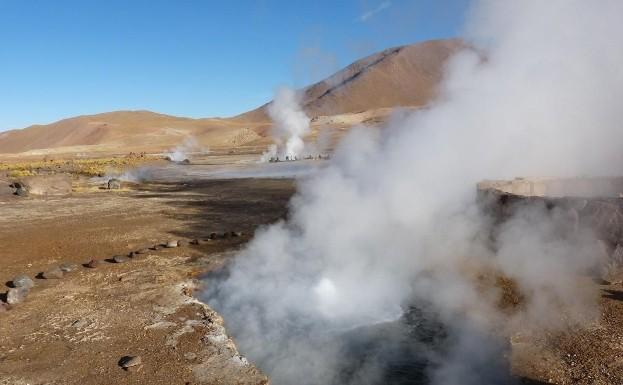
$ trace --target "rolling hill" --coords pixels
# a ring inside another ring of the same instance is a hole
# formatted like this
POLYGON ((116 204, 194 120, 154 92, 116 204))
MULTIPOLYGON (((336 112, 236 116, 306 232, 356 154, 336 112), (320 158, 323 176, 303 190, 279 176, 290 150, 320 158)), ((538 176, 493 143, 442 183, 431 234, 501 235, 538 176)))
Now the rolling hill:
MULTIPOLYGON (((119 111, 74 117, 45 125, 34 125, 23 129, 0 132, 0 153, 22 153, 39 154, 48 153, 158 151, 179 144, 188 136, 193 136, 203 145, 214 147, 234 147, 251 144, 261 144, 267 142, 266 136, 270 122, 266 112, 266 105, 232 118, 194 119, 160 114, 148 111, 119 111)), ((459 39, 428 41, 412 45, 390 48, 357 61, 324 80, 303 89, 302 104, 308 115, 318 121, 332 121, 318 117, 341 115, 369 117, 376 109, 386 115, 388 108, 400 106, 418 107, 426 104, 434 97, 439 83, 443 75, 444 65, 451 55, 464 46, 459 39), (364 111, 373 111, 365 114, 356 114, 364 111)))
POLYGON ((256 140, 260 137, 246 124, 225 119, 193 119, 160 114, 148 111, 116 111, 106 113, 74 117, 46 125, 35 125, 19 130, 14 130, 0 133, 0 153, 17 153, 27 152, 32 154, 49 153, 92 152, 155 151, 165 149, 183 142, 189 136, 195 137, 201 145, 213 144, 217 146, 237 146, 246 138, 242 134, 247 133, 247 140, 256 140))

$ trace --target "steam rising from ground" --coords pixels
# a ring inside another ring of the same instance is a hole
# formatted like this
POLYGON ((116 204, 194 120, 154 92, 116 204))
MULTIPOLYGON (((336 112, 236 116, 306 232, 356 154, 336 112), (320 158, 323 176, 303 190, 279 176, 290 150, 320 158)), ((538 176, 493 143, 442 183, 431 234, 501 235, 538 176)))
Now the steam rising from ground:
POLYGON ((189 136, 191 137, 186 137, 182 143, 169 151, 169 152, 165 154, 171 161, 177 162, 181 162, 185 160, 190 158, 191 154, 194 153, 200 152, 204 154, 208 154, 208 150, 201 145, 196 139, 195 137, 189 136))
POLYGON ((114 175, 114 177, 122 181, 137 183, 148 181, 153 179, 154 169, 148 166, 142 166, 144 167, 139 167, 127 170, 120 174, 114 175))
MULTIPOLYGON (((331 165, 302 183, 291 204, 290 219, 260 230, 250 245, 237 256, 226 279, 209 283, 207 299, 224 317, 242 352, 268 372, 277 384, 329 384, 337 381, 343 345, 336 332, 398 318, 407 303, 427 303, 448 330, 450 344, 444 353, 431 352, 431 382, 438 384, 507 383, 499 364, 504 341, 487 332, 494 327, 502 337, 519 328, 556 327, 563 309, 572 322, 581 322, 592 315, 591 301, 574 283, 574 276, 593 267, 597 253, 590 229, 567 230, 568 215, 562 210, 549 211, 539 206, 524 207, 498 228, 490 240, 491 220, 474 205, 476 183, 482 179, 539 176, 620 175, 622 158, 623 45, 623 1, 550 0, 552 1, 479 1, 473 6, 465 34, 474 49, 466 49, 451 61, 440 98, 431 108, 391 122, 382 134, 369 128, 354 129, 338 146, 331 165), (511 315, 498 311, 499 291, 478 281, 478 273, 488 271, 514 279, 525 298, 523 307, 511 315)), ((298 122, 291 136, 296 138, 307 129, 300 112, 282 115, 272 112, 283 123, 291 117, 298 122)), ((356 383, 379 382, 378 374, 363 367, 356 383)), ((299 148, 295 139, 289 151, 299 148)))
POLYGON ((94 177, 90 180, 95 183, 105 183, 114 178, 124 182, 141 183, 149 180, 153 180, 155 172, 154 168, 150 166, 142 166, 122 171, 116 170, 108 170, 105 176, 99 177, 94 177))
POLYGON ((283 160, 286 156, 290 159, 299 158, 303 155, 303 150, 305 146, 303 138, 310 130, 310 120, 300 106, 300 96, 296 91, 285 87, 283 87, 277 90, 274 100, 268 107, 268 113, 273 121, 272 136, 275 142, 263 156, 263 160, 267 161, 271 158, 279 158, 283 160))

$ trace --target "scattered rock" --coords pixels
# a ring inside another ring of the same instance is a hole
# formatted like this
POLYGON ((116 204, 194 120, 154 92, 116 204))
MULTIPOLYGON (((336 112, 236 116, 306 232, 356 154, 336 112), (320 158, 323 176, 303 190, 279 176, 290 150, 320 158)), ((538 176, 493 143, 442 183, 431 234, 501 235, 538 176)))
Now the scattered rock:
POLYGON ((151 249, 155 251, 162 249, 164 247, 160 244, 158 244, 151 247, 151 249))
POLYGON ((196 359, 198 355, 192 352, 188 352, 184 354, 184 358, 187 360, 192 361, 196 359))
POLYGON ((248 366, 249 364, 248 360, 244 357, 238 354, 237 354, 230 358, 230 362, 234 363, 235 365, 242 366, 248 366))
POLYGON ((99 261, 95 259, 91 259, 85 266, 88 268, 95 268, 99 266, 99 261))
POLYGON ((166 242, 166 247, 169 248, 173 248, 178 247, 178 241, 174 240, 173 240, 166 242))
POLYGON ((209 239, 215 239, 217 238, 217 234, 216 232, 212 232, 209 236, 209 239))
POLYGON ((77 267, 75 264, 71 263, 64 263, 59 266, 59 267, 62 272, 67 273, 74 271, 78 268, 77 267))
POLYGON ((13 288, 9 289, 6 295, 6 302, 10 305, 18 304, 19 303, 24 301, 29 292, 29 289, 22 287, 18 287, 20 288, 13 288))
POLYGON ((121 182, 120 180, 115 178, 110 178, 107 184, 107 187, 109 190, 114 189, 121 189, 121 182))
POLYGON ((200 242, 199 239, 194 239, 190 241, 190 244, 195 245, 199 245, 200 242))
POLYGON ((35 286, 35 283, 29 276, 21 274, 13 278, 12 283, 12 285, 16 288, 24 288, 29 289, 35 286))
POLYGON ((129 261, 129 258, 123 255, 117 255, 113 257, 113 261, 116 263, 124 263, 129 261))
POLYGON ((132 259, 139 259, 149 253, 151 251, 148 249, 140 249, 142 250, 133 251, 128 254, 128 257, 132 259))
POLYGON ((78 329, 82 329, 92 324, 92 321, 88 319, 78 319, 80 320, 76 320, 70 325, 73 327, 78 329))
POLYGON ((55 267, 42 273, 42 277, 45 279, 60 279, 63 277, 64 273, 59 267, 55 267))
POLYGON ((142 364, 142 360, 140 356, 125 356, 120 359, 118 363, 119 365, 120 366, 126 370, 138 366, 142 364))
POLYGON ((190 164, 190 160, 189 159, 185 159, 180 162, 181 163, 186 164, 190 164))
POLYGON ((21 197, 25 197, 29 195, 29 193, 28 189, 24 184, 23 182, 13 182, 8 186, 15 189, 14 194, 21 197))
POLYGON ((16 195, 21 197, 25 197, 29 196, 29 192, 28 191, 24 186, 21 185, 16 189, 15 194, 16 195))

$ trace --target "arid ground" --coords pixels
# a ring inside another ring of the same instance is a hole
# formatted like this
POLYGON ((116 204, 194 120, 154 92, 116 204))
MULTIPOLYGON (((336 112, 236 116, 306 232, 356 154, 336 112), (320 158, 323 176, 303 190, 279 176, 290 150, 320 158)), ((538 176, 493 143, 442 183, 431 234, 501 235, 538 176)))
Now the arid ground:
POLYGON ((286 203, 293 191, 293 181, 285 179, 238 179, 171 183, 145 183, 117 191, 94 188, 74 193, 67 197, 40 198, 5 195, 1 197, 0 242, 6 246, 0 253, 0 279, 9 286, 12 278, 21 273, 32 277, 62 263, 75 263, 78 268, 59 279, 35 279, 36 284, 25 301, 0 314, 0 384, 190 384, 265 383, 267 378, 238 355, 230 340, 223 333, 222 322, 217 315, 193 297, 198 275, 218 265, 250 237, 258 226, 275 221, 286 214, 286 203), (150 250, 123 263, 111 263, 107 259, 173 240, 191 241, 195 239, 201 244, 150 250), (126 372, 118 364, 120 357, 141 356, 142 365, 126 372), (101 260, 97 268, 81 266, 93 259, 101 260), (221 232, 243 233, 234 237, 222 238, 221 232), (218 239, 209 239, 212 232, 219 233, 218 239))
MULTIPOLYGON (((47 197, 20 197, 4 192, 0 198, 0 263, 0 279, 8 291, 12 278, 22 273, 33 277, 36 284, 25 300, 0 313, 0 384, 260 384, 269 382, 266 375, 240 355, 225 331, 221 317, 192 295, 201 287, 200 275, 222 265, 251 237, 258 227, 287 216, 287 202, 296 189, 293 179, 246 178, 228 179, 205 179, 192 164, 185 173, 192 177, 139 183, 125 183, 121 190, 104 190, 102 183, 82 177, 74 181, 74 192, 67 196, 47 197), (43 279, 39 274, 63 263, 76 264, 76 269, 59 279, 43 279), (123 356, 140 356, 141 364, 124 371, 118 363, 123 356), (113 263, 112 257, 148 248, 124 263, 113 263), (182 240, 177 248, 155 247, 173 240, 182 240), (94 269, 82 265, 93 259, 101 262, 94 269)), ((600 307, 600 319, 587 328, 537 336, 516 335, 510 338, 509 358, 513 372, 527 383, 588 384, 615 384, 623 380, 623 288, 618 281, 596 283, 586 280, 581 282, 594 292, 600 307)), ((239 163, 247 158, 222 156, 212 163, 229 164, 232 170, 245 169, 239 163)), ((211 160, 207 159, 202 167, 209 167, 211 160)))

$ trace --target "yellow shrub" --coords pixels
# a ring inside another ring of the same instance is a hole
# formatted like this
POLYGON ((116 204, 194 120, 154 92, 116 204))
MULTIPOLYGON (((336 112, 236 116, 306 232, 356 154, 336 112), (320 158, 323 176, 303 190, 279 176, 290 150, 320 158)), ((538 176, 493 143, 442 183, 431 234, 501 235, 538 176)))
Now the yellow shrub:
POLYGON ((0 163, 0 171, 8 171, 9 177, 19 177, 58 172, 64 172, 72 174, 88 176, 88 177, 104 175, 110 172, 118 172, 128 167, 135 166, 154 160, 155 158, 144 156, 100 158, 76 159, 45 159, 40 161, 5 163, 0 163))
POLYGON ((8 172, 8 176, 12 178, 18 178, 23 177, 36 175, 37 174, 31 171, 32 170, 21 169, 17 169, 15 170, 11 170, 8 172))

